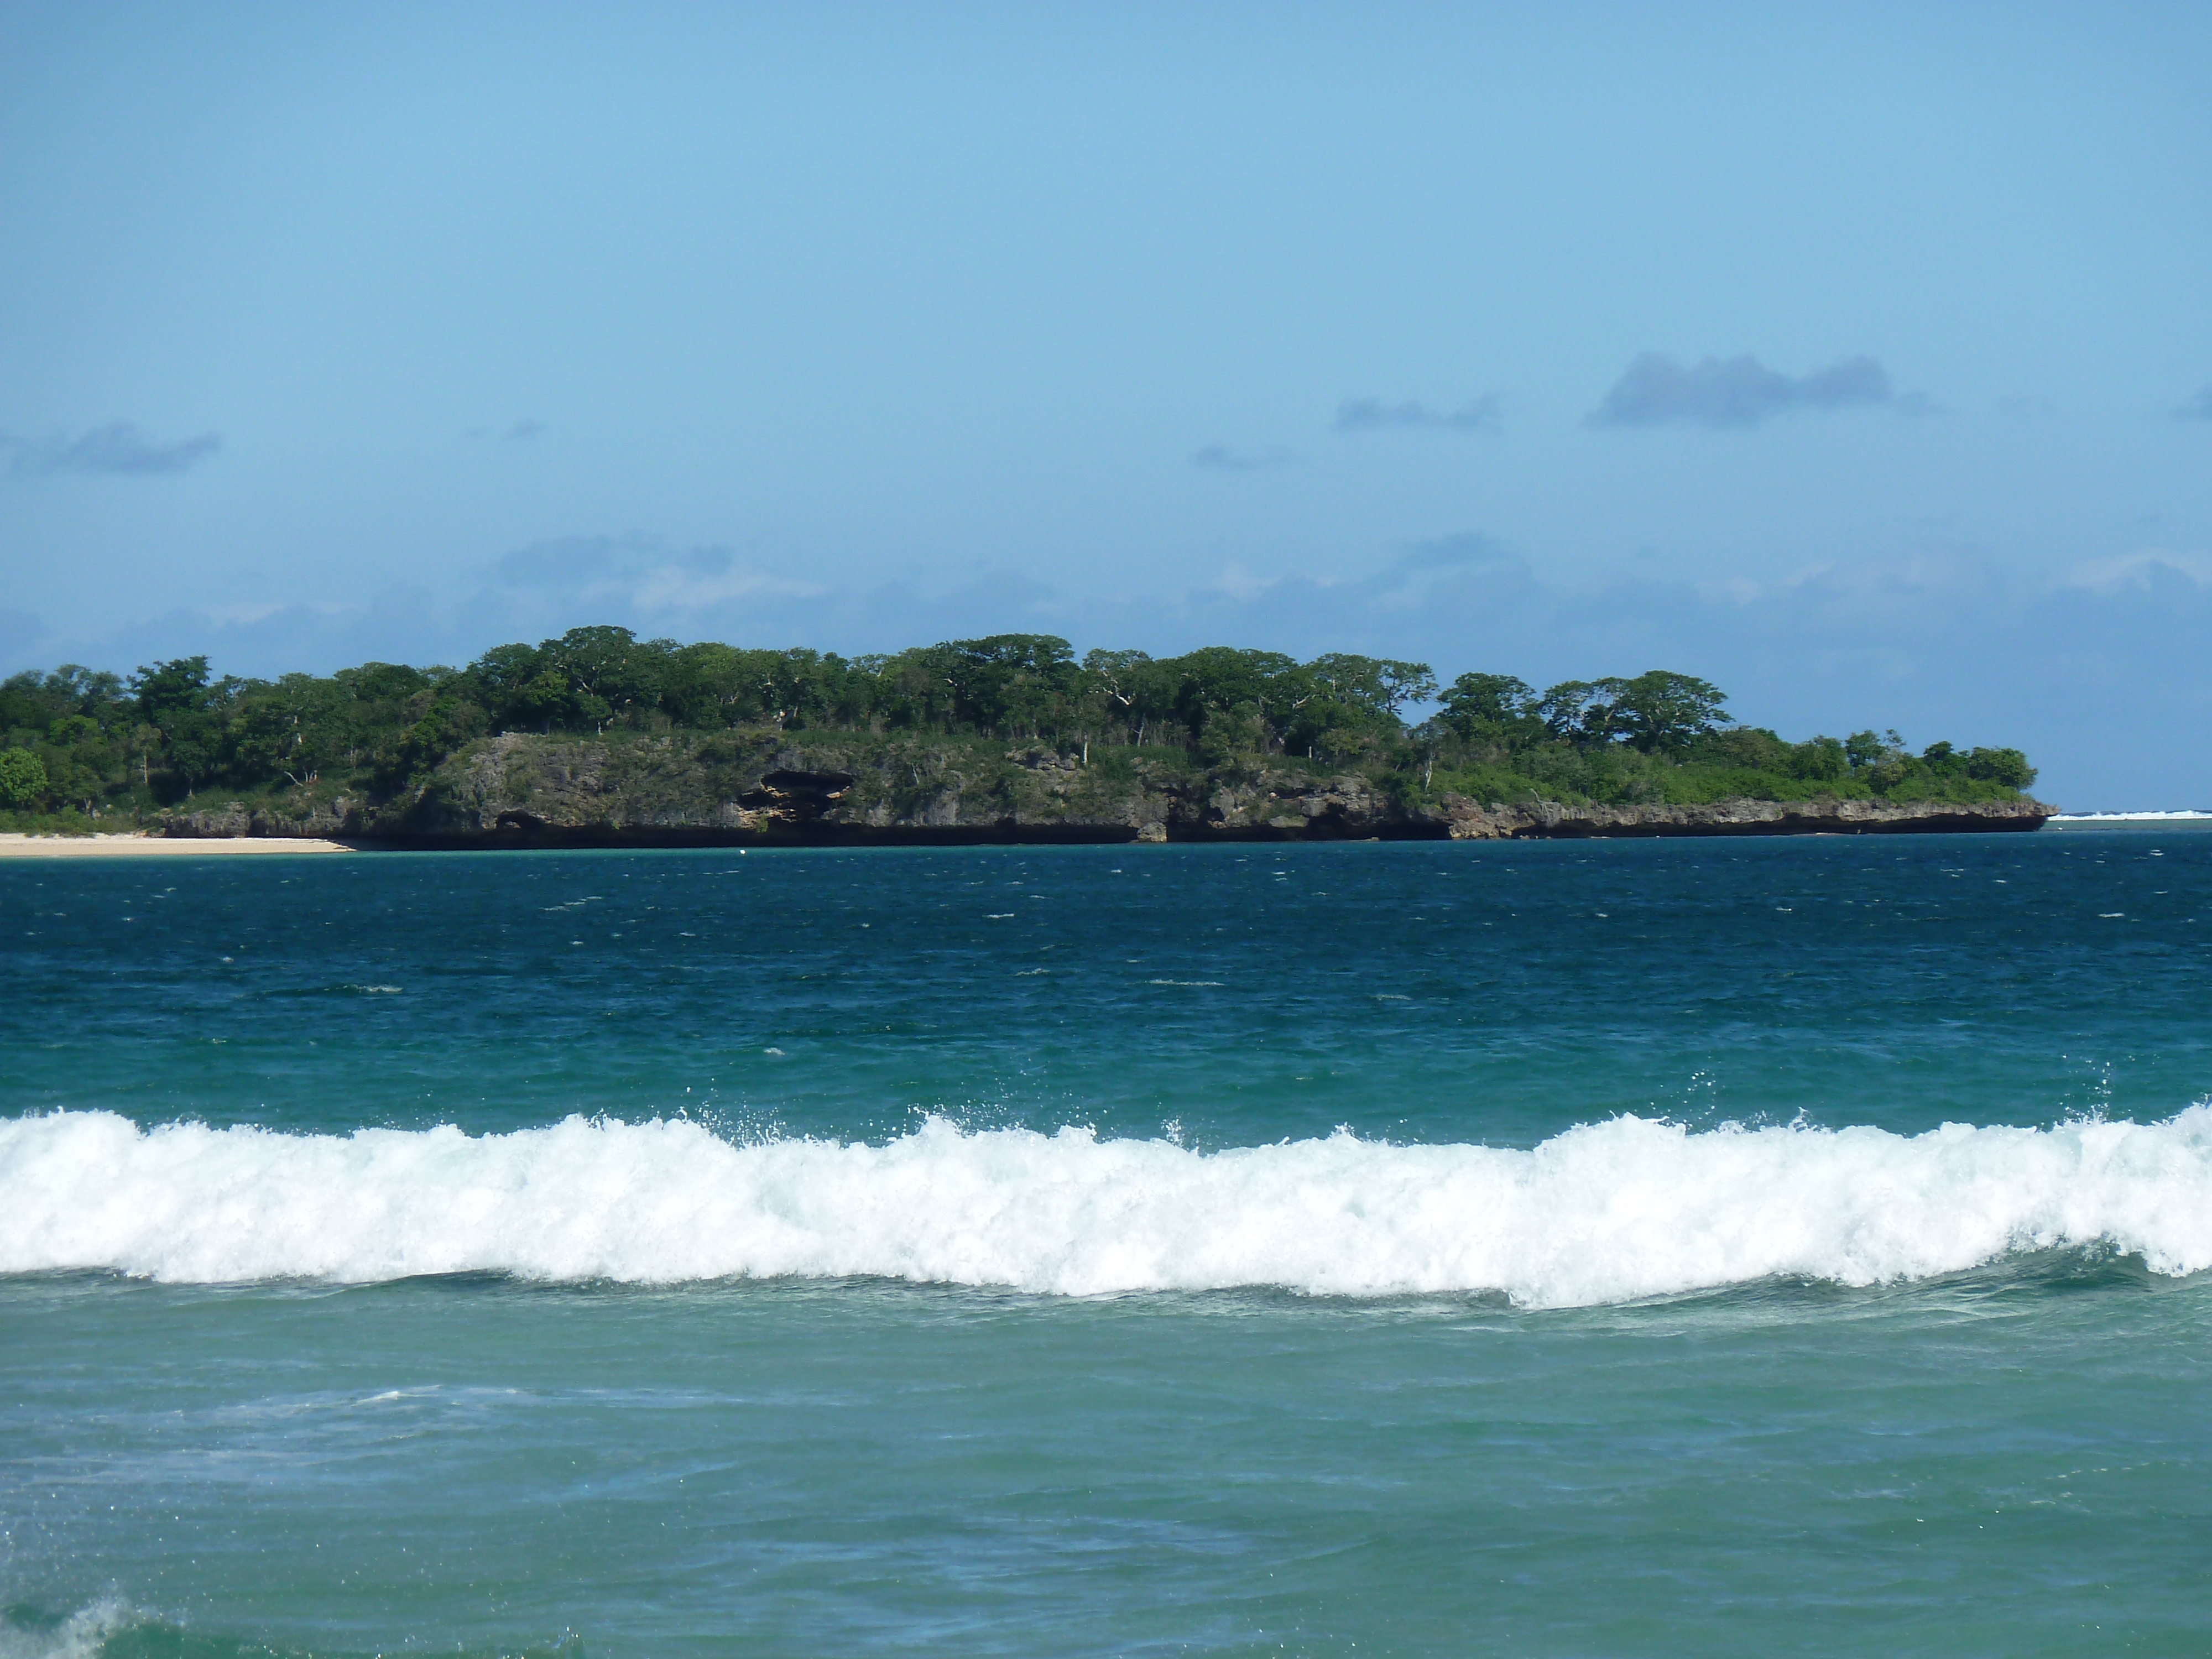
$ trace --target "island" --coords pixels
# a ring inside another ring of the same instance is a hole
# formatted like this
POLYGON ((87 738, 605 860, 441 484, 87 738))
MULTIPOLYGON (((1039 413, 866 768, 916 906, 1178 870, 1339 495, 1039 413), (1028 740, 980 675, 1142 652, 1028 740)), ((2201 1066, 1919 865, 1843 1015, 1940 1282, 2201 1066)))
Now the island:
POLYGON ((63 835, 142 830, 171 837, 290 837, 413 848, 1405 839, 2034 830, 2057 811, 2025 793, 2037 775, 2020 750, 1932 744, 1913 753, 1893 730, 1793 741, 1733 719, 1712 684, 1669 670, 1534 688, 1509 675, 1468 672, 1442 685, 1425 664, 1339 653, 1302 662, 1279 653, 1216 646, 1169 658, 1100 648, 1081 655, 1052 635, 1005 634, 864 657, 641 639, 621 627, 588 627, 533 645, 502 645, 460 669, 368 663, 325 677, 216 678, 204 655, 154 663, 127 678, 70 665, 0 681, 0 830, 63 835))

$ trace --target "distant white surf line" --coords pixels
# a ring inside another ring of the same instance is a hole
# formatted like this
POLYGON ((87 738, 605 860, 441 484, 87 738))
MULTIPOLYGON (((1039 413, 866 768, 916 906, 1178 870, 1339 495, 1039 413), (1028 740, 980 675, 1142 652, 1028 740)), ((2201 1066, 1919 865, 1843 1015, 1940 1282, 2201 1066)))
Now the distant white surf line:
POLYGON ((2055 815, 2046 822, 2059 823, 2116 822, 2212 821, 2212 811, 2190 810, 2097 812, 2055 815))
POLYGON ((1528 1307, 1580 1306, 1791 1275, 1861 1285, 1968 1269, 2019 1250, 2106 1244, 2177 1276, 2212 1267, 2212 1105, 2197 1105, 2160 1124, 2084 1121, 2043 1129, 1951 1125, 1911 1138, 1870 1127, 1689 1130, 1630 1116, 1575 1128, 1530 1150, 1376 1143, 1351 1135, 1201 1153, 1161 1140, 1099 1139, 1089 1129, 968 1131, 939 1120, 882 1146, 800 1139, 733 1146, 693 1122, 585 1121, 503 1134, 366 1129, 342 1137, 179 1124, 145 1130, 106 1110, 0 1121, 0 1273, 102 1268, 175 1283, 296 1278, 362 1283, 460 1272, 501 1272, 533 1279, 663 1284, 732 1278, 872 1276, 1074 1295, 1269 1285, 1326 1295, 1497 1291, 1528 1307))

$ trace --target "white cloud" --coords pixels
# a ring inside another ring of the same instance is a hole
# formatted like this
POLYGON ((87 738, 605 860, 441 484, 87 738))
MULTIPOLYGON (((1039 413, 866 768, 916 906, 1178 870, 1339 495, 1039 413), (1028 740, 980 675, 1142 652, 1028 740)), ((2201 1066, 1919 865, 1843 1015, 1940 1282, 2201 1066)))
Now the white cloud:
POLYGON ((658 615, 688 614, 739 599, 767 596, 781 599, 810 598, 827 592, 821 586, 747 568, 707 570, 673 565, 655 566, 626 582, 602 584, 596 592, 625 599, 640 610, 658 615))
POLYGON ((2163 574, 2180 576, 2199 587, 2212 587, 2212 556, 2159 550, 2142 550, 2136 552, 2078 564, 2059 577, 2057 586, 2106 593, 2153 587, 2163 574))
POLYGON ((1234 562, 1224 567, 1218 576, 1204 591, 1221 594, 1237 601, 1248 603, 1260 597, 1283 580, 1280 575, 1262 576, 1243 563, 1234 562))

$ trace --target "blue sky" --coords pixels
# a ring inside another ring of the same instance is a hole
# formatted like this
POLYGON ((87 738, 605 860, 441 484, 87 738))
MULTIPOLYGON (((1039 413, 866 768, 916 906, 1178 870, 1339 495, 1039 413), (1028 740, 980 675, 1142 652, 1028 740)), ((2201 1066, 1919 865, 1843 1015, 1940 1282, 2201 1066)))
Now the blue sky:
POLYGON ((1166 653, 1204 642, 1368 651, 1547 681, 1665 665, 1721 682, 1740 716, 1797 736, 1863 726, 2029 749, 2067 805, 2212 805, 2212 9, 2160 6, 50 6, 15 0, 0 30, 0 672, 70 659, 112 669, 200 650, 233 672, 468 658, 491 644, 611 620, 649 634, 862 651, 1014 628, 1166 653))

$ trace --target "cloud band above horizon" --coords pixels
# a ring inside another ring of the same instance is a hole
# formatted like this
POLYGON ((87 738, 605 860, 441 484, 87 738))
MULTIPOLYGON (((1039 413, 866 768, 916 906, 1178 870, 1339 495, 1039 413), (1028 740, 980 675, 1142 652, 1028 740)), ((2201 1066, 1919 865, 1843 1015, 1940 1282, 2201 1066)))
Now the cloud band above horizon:
POLYGON ((36 441, 0 436, 0 447, 14 450, 9 470, 15 477, 45 477, 70 474, 83 474, 144 477, 182 473, 218 453, 222 444, 219 433, 208 432, 167 444, 157 443, 131 422, 115 422, 88 430, 76 437, 55 436, 36 441))
POLYGON ((1635 428, 1686 423, 1715 428, 1746 428, 1758 426, 1771 416, 1806 410, 1825 412, 1856 407, 1889 405, 1919 407, 1920 399, 1899 399, 1882 364, 1869 356, 1854 356, 1797 377, 1766 368, 1748 353, 1723 360, 1710 356, 1687 367, 1659 352, 1645 352, 1634 360, 1586 421, 1591 426, 1635 428))

